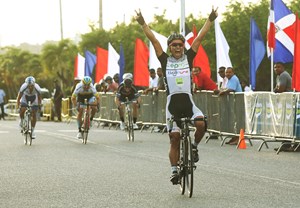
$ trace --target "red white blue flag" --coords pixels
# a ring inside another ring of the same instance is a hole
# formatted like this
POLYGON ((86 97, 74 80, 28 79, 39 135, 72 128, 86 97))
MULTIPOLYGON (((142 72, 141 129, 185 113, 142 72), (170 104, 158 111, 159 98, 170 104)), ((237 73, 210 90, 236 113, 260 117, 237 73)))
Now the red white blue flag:
POLYGON ((267 45, 268 53, 269 58, 271 54, 270 52, 270 48, 275 49, 273 54, 275 63, 278 62, 288 63, 293 62, 294 51, 295 29, 295 16, 286 6, 281 0, 271 0, 270 5, 270 12, 268 22, 268 41, 267 45))

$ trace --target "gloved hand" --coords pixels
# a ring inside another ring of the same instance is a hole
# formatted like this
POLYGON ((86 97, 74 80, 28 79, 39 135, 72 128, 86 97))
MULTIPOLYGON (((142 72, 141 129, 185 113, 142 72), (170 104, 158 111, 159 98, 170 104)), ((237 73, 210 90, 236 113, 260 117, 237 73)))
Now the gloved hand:
POLYGON ((210 23, 211 22, 212 22, 216 19, 218 15, 217 10, 218 9, 217 7, 215 11, 213 7, 212 10, 209 16, 210 23))
POLYGON ((143 26, 145 23, 144 19, 140 10, 139 11, 138 13, 136 10, 136 17, 135 18, 140 25, 143 26))

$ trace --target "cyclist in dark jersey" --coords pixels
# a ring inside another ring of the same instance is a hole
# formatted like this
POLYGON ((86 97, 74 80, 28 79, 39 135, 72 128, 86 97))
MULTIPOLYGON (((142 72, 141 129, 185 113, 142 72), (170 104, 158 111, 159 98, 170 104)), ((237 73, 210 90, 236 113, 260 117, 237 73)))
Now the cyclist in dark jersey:
POLYGON ((196 128, 195 135, 195 139, 193 145, 194 160, 196 163, 199 159, 197 147, 205 133, 206 124, 204 120, 204 114, 196 106, 192 98, 191 72, 194 58, 197 52, 202 40, 217 16, 217 10, 212 9, 212 11, 200 32, 193 42, 190 49, 184 53, 185 38, 180 34, 175 33, 169 36, 167 43, 171 56, 164 52, 160 43, 156 38, 151 30, 145 22, 140 10, 135 18, 142 27, 144 33, 154 46, 155 52, 161 64, 162 70, 165 78, 167 90, 167 98, 166 113, 167 127, 169 132, 170 144, 169 157, 171 165, 171 175, 170 179, 173 184, 178 184, 178 172, 177 167, 179 156, 179 146, 180 142, 179 123, 174 122, 172 130, 168 121, 173 116, 179 118, 186 117, 203 119, 194 122, 196 128))
POLYGON ((116 95, 115 102, 118 108, 121 122, 120 123, 120 129, 123 130, 125 129, 124 118, 124 105, 121 105, 121 102, 125 102, 127 97, 129 101, 135 100, 137 101, 136 103, 132 103, 133 107, 133 127, 134 129, 138 129, 138 127, 136 123, 138 114, 138 110, 139 104, 141 100, 140 95, 136 88, 133 84, 133 77, 131 73, 125 73, 123 76, 123 81, 119 86, 116 95))

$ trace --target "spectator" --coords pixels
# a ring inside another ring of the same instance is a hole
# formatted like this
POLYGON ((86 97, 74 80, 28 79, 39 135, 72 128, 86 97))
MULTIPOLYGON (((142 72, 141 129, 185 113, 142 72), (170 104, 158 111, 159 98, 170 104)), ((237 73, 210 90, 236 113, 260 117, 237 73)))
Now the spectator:
POLYGON ((202 71, 200 67, 196 66, 193 69, 192 74, 193 82, 195 85, 194 92, 196 92, 198 90, 217 90, 217 86, 215 82, 203 72, 202 71))
POLYGON ((220 87, 218 88, 222 89, 225 89, 228 81, 227 77, 225 75, 226 67, 222 66, 220 67, 219 68, 218 72, 219 76, 223 79, 222 80, 220 83, 220 87))
POLYGON ((145 94, 149 94, 147 93, 154 90, 153 89, 157 87, 158 81, 158 76, 156 76, 156 74, 155 69, 150 69, 149 71, 150 75, 149 82, 149 87, 146 89, 145 89, 143 93, 145 94))
MULTIPOLYGON (((225 95, 230 93, 231 92, 242 92, 242 90, 239 79, 238 78, 234 73, 234 71, 232 67, 228 67, 226 70, 225 75, 226 73, 226 77, 228 80, 226 86, 226 88, 220 91, 219 94, 220 95, 225 95)), ((233 145, 237 145, 238 143, 239 138, 238 136, 234 136, 227 142, 225 143, 228 144, 233 145)))
POLYGON ((245 92, 251 92, 252 91, 250 87, 248 85, 246 81, 242 80, 240 84, 241 84, 242 90, 245 92))
POLYGON ((165 90, 165 85, 164 78, 163 74, 162 69, 160 66, 158 69, 157 67, 157 72, 156 72, 158 77, 157 86, 156 90, 155 88, 156 91, 161 90, 165 90))
MULTIPOLYGON (((58 120, 56 121, 61 122, 61 113, 62 103, 63 93, 58 81, 59 80, 56 80, 54 81, 55 85, 54 102, 55 113, 57 117, 58 120)), ((53 114, 53 118, 54 120, 54 116, 53 114)))
POLYGON ((118 84, 119 86, 119 73, 116 73, 113 77, 114 82, 118 84))
POLYGON ((1 120, 1 116, 3 120, 5 120, 5 116, 4 107, 6 95, 4 90, 0 88, 0 106, 2 115, 1 113, 0 118, 1 120))
POLYGON ((274 88, 274 92, 277 93, 288 92, 292 91, 292 89, 291 85, 292 79, 288 72, 285 71, 285 68, 283 63, 279 62, 276 62, 274 66, 275 73, 277 74, 276 81, 276 87, 274 88))
POLYGON ((107 75, 106 74, 105 78, 104 78, 107 85, 105 92, 111 92, 115 93, 117 91, 119 84, 115 82, 113 82, 113 78, 111 76, 107 75))
MULTIPOLYGON (((292 89, 291 85, 292 79, 288 72, 286 71, 285 70, 284 64, 280 62, 276 62, 274 66, 274 70, 277 75, 276 80, 276 87, 274 88, 274 92, 277 93, 289 92, 293 90, 292 89)), ((285 142, 285 143, 281 148, 280 150, 282 151, 289 152, 294 152, 294 151, 297 146, 290 143, 285 142)), ((274 148, 275 151, 278 151, 278 148, 274 148)), ((300 151, 300 147, 299 149, 298 147, 296 151, 300 151)))
POLYGON ((225 72, 227 80, 226 88, 222 89, 219 93, 219 95, 229 94, 231 92, 242 92, 242 90, 239 79, 238 78, 234 73, 234 71, 232 67, 228 67, 225 72))

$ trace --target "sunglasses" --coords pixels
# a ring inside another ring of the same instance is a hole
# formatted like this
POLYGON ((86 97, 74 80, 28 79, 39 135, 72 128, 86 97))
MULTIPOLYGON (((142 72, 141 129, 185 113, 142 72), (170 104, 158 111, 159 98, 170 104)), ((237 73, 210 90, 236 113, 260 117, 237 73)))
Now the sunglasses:
POLYGON ((174 47, 178 47, 176 46, 183 47, 183 44, 181 43, 172 43, 171 46, 174 47))

